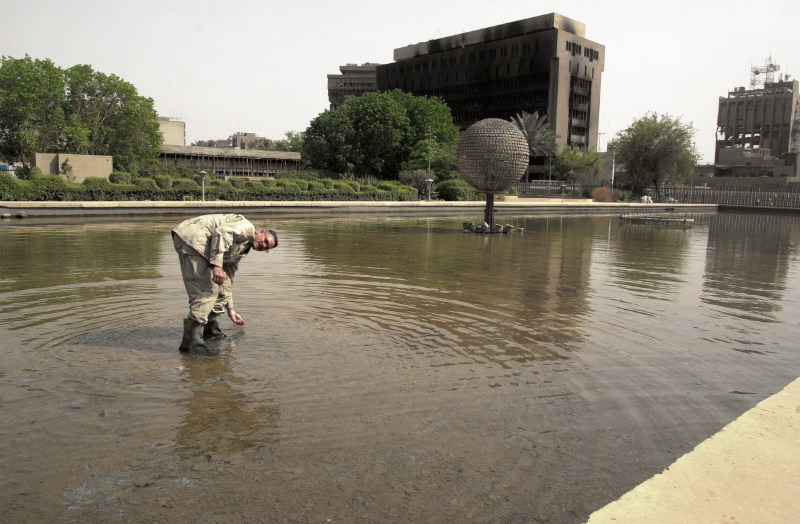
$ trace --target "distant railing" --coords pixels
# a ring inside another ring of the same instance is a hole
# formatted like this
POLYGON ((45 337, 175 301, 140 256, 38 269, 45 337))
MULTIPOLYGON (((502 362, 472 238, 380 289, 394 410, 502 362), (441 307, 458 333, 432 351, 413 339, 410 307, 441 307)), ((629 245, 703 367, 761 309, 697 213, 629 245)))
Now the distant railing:
POLYGON ((780 189, 771 188, 742 188, 680 187, 668 187, 663 189, 660 196, 662 201, 685 203, 703 203, 734 206, 782 208, 800 209, 800 190, 784 188, 780 189))
MULTIPOLYGON (((663 187, 658 197, 652 190, 648 194, 655 203, 675 203, 712 204, 736 206, 777 208, 800 209, 800 189, 779 188, 743 188, 683 187, 663 187)), ((560 197, 563 193, 564 198, 583 198, 586 189, 591 190, 598 186, 564 185, 561 181, 535 180, 533 181, 516 183, 513 188, 520 197, 535 198, 549 198, 560 197)))

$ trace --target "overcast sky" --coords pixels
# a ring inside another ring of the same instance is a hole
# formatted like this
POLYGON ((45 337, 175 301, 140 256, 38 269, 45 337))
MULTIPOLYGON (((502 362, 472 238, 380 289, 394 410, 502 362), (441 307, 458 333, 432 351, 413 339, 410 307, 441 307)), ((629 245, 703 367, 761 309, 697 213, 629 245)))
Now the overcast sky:
POLYGON ((249 132, 278 140, 288 131, 304 131, 311 120, 328 107, 326 74, 338 74, 340 64, 392 61, 394 48, 554 12, 586 24, 586 38, 606 46, 606 59, 602 82, 600 117, 600 150, 604 152, 607 140, 646 112, 668 113, 696 126, 695 141, 704 161, 713 161, 717 99, 738 86, 749 86, 751 66, 763 66, 769 57, 795 79, 800 79, 800 3, 796 0, 729 1, 675 0, 670 2, 573 0, 569 2, 536 2, 528 0, 461 0, 457 2, 354 0, 241 0, 234 2, 215 0, 0 0, 0 55, 49 59, 62 69, 84 63, 105 74, 114 74, 135 85, 140 95, 152 98, 159 115, 179 118, 186 123, 187 145, 197 140, 225 138, 236 132, 249 132))

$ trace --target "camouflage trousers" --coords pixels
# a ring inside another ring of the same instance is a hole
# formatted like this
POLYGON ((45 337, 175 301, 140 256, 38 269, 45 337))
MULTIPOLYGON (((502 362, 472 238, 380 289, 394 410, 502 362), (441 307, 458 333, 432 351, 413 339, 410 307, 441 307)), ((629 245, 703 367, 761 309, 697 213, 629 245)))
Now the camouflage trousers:
POLYGON ((182 276, 185 287, 189 300, 189 318, 203 324, 207 322, 210 314, 224 314, 231 295, 231 279, 229 274, 222 286, 212 282, 212 267, 206 259, 189 246, 185 244, 179 236, 173 233, 172 235, 175 248, 178 253, 182 276))

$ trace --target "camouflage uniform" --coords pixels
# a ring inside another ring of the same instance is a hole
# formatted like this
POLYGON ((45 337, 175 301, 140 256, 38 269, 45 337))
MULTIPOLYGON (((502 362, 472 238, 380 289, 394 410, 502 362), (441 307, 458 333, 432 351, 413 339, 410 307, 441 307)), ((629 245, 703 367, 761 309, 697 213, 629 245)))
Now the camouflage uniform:
POLYGON ((249 251, 257 231, 252 223, 239 214, 209 214, 186 220, 172 230, 174 245, 179 257, 183 279, 188 296, 190 309, 189 318, 200 324, 205 324, 213 312, 214 316, 233 310, 232 281, 240 261, 249 251), (227 277, 224 283, 219 285, 212 281, 212 266, 221 266, 227 277))

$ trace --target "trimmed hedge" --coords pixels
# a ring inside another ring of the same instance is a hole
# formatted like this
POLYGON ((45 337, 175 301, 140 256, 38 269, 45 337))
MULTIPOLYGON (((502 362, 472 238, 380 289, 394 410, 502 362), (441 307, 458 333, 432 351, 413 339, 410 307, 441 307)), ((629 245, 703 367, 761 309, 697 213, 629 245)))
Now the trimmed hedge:
MULTIPOLYGON (((159 201, 201 200, 203 188, 192 178, 173 178, 167 175, 157 175, 153 178, 139 177, 132 182, 114 183, 105 178, 91 177, 80 183, 69 183, 61 175, 34 175, 31 180, 20 180, 8 173, 0 172, 0 200, 13 201, 159 201)), ((225 180, 207 180, 205 186, 205 200, 249 201, 417 201, 419 192, 414 188, 391 182, 383 182, 380 187, 362 185, 357 182, 331 179, 317 180, 283 178, 233 182, 225 180)), ((125 176, 118 176, 116 180, 126 180, 125 176)))
POLYGON ((452 180, 447 180, 437 184, 436 188, 440 199, 447 201, 471 201, 477 199, 476 191, 470 184, 463 180, 459 179, 454 179, 452 180))

